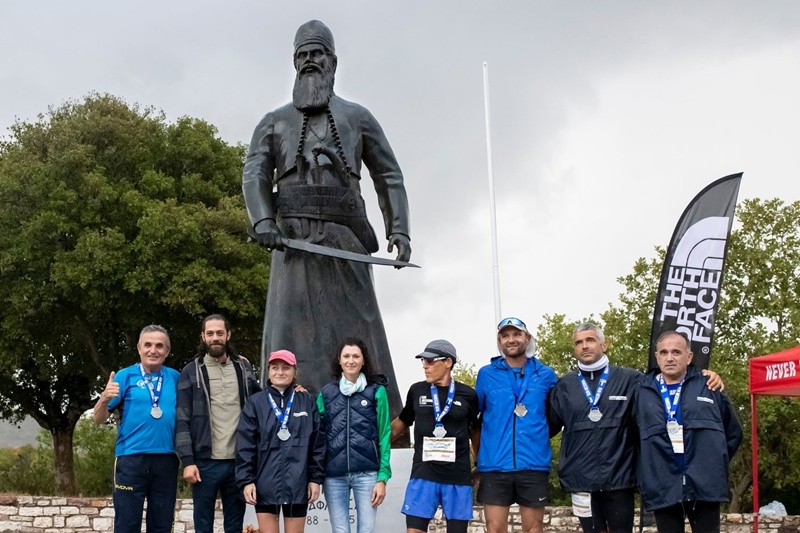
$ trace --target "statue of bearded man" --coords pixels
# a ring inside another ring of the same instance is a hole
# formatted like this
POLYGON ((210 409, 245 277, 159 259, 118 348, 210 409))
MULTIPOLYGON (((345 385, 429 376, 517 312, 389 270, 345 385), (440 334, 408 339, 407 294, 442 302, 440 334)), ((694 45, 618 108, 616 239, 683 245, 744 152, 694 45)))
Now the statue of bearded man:
POLYGON ((296 75, 292 102, 265 115, 255 129, 243 173, 243 191, 249 218, 258 242, 273 249, 262 348, 262 375, 267 366, 265 357, 277 349, 289 349, 296 354, 303 385, 315 392, 331 380, 328 362, 344 337, 355 336, 365 340, 373 366, 390 380, 387 388, 393 418, 402 408, 384 328, 373 288, 371 266, 284 248, 282 239, 286 237, 363 254, 374 253, 380 248, 375 234, 367 220, 364 202, 360 194, 363 161, 375 186, 383 216, 389 253, 397 246, 399 260, 408 261, 411 255, 408 204, 401 171, 380 125, 366 108, 336 96, 333 89, 337 60, 332 33, 322 22, 312 20, 299 27, 294 42, 294 64, 296 75))

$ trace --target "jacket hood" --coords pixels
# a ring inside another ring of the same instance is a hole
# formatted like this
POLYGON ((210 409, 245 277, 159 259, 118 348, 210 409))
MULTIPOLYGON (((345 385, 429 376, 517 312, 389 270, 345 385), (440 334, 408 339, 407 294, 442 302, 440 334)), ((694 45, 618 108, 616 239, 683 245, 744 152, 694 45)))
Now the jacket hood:
MULTIPOLYGON (((508 364, 504 355, 497 355, 491 359, 490 364, 494 367, 503 369, 511 367, 508 364)), ((532 361, 533 367, 535 370, 544 365, 535 357, 531 357, 526 361, 532 361)))

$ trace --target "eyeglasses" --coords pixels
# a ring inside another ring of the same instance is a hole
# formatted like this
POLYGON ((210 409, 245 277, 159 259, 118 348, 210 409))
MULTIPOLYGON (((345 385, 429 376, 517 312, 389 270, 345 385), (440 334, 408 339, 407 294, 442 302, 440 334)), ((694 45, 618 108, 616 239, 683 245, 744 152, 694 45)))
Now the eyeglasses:
POLYGON ((423 364, 431 365, 439 361, 443 361, 443 360, 447 359, 447 357, 441 356, 440 357, 428 358, 421 358, 423 364))
POLYGON ((511 326, 519 328, 523 328, 527 332, 527 327, 525 323, 519 319, 514 317, 504 318, 498 325, 497 328, 499 330, 507 326, 511 326))

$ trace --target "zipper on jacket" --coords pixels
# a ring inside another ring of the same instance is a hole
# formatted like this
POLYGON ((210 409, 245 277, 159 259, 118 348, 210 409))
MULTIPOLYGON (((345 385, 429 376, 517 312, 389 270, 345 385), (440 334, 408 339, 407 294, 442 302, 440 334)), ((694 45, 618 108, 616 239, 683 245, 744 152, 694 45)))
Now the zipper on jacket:
POLYGON ((512 421, 512 453, 513 465, 515 471, 517 469, 516 458, 516 422, 517 416, 514 414, 512 421))
POLYGON ((350 403, 351 397, 347 397, 346 433, 346 446, 347 468, 347 472, 350 473, 350 403))

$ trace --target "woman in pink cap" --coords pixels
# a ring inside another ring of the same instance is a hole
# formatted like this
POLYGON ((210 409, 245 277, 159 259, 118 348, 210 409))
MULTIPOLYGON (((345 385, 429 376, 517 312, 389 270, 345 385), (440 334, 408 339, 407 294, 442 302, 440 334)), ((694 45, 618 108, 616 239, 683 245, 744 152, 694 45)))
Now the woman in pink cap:
POLYGON ((264 391, 251 396, 242 410, 237 435, 236 482, 242 490, 246 502, 255 506, 259 529, 263 533, 279 533, 278 515, 283 512, 285 533, 303 533, 308 504, 317 500, 325 476, 324 461, 326 442, 320 427, 320 417, 315 401, 309 393, 295 390, 297 379, 296 355, 286 349, 270 353, 268 364, 268 382, 264 391))

